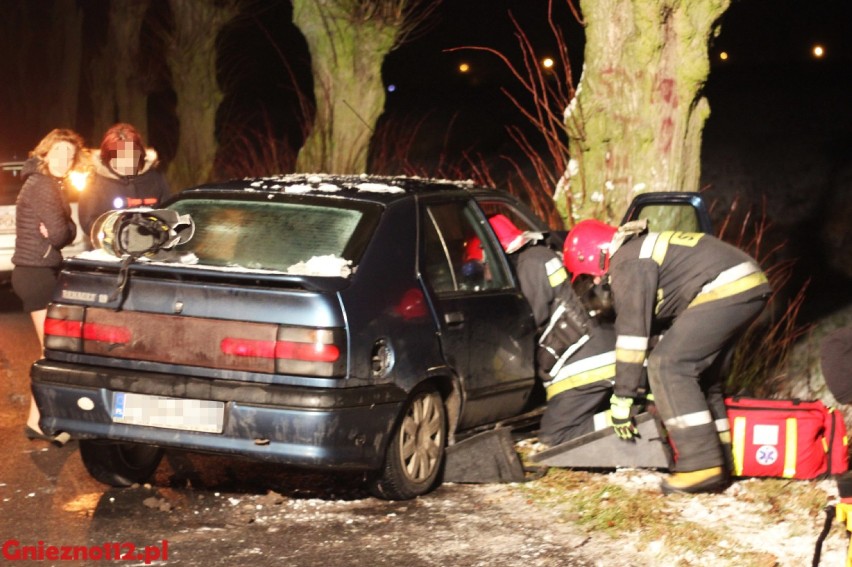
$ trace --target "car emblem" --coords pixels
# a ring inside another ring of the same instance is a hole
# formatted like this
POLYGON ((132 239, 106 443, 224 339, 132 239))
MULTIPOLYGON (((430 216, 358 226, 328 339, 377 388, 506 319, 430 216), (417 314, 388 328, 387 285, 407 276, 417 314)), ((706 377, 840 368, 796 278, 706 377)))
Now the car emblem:
POLYGON ((179 314, 183 311, 184 305, 185 304, 181 301, 176 301, 174 304, 173 311, 175 314, 179 314))

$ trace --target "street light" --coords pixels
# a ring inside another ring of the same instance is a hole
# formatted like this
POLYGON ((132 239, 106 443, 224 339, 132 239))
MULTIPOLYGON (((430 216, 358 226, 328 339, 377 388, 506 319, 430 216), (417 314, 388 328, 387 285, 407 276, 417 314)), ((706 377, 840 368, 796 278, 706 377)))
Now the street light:
POLYGON ((818 44, 816 44, 812 49, 812 53, 814 57, 818 59, 822 58, 825 54, 825 50, 823 46, 818 44))

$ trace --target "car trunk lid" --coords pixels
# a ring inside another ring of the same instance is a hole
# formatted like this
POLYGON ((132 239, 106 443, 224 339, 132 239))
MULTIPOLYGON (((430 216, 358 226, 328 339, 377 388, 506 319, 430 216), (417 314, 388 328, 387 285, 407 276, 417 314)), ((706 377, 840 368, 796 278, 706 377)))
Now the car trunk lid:
POLYGON ((346 281, 327 281, 341 278, 312 278, 305 276, 276 276, 204 270, 167 270, 160 266, 142 264, 129 270, 123 287, 119 285, 120 273, 116 266, 96 265, 74 260, 63 272, 45 324, 45 345, 48 350, 71 352, 101 357, 104 363, 123 360, 146 361, 204 368, 331 377, 345 375, 346 347, 343 315, 335 288, 345 287, 346 281), (239 281, 239 287, 233 286, 235 276, 239 281))

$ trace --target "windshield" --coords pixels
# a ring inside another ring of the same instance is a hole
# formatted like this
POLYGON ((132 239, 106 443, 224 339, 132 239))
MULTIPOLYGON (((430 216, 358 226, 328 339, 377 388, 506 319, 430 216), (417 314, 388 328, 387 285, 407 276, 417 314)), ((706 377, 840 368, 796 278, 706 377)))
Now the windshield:
POLYGON ((323 199, 307 199, 290 202, 281 202, 211 199, 188 199, 173 203, 170 208, 191 216, 195 224, 195 234, 189 241, 176 249, 180 254, 193 253, 202 265, 271 270, 304 275, 348 275, 347 271, 338 269, 356 265, 371 235, 380 212, 379 206, 359 202, 323 199))

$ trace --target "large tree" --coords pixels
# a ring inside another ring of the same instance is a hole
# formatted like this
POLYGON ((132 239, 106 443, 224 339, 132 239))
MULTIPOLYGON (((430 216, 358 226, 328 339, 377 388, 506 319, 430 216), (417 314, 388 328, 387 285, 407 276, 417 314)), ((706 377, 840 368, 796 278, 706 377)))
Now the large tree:
POLYGON ((211 179, 217 147, 215 128, 216 113, 223 97, 217 81, 216 54, 216 40, 221 28, 238 14, 237 0, 224 0, 217 2, 205 2, 181 0, 170 0, 174 25, 166 56, 177 101, 176 111, 179 127, 177 151, 168 172, 173 188, 178 189, 211 179))
POLYGON ((586 37, 583 73, 575 95, 564 115, 571 159, 553 197, 567 227, 584 218, 594 217, 607 221, 617 221, 632 198, 639 192, 670 190, 696 191, 699 187, 701 134, 710 109, 702 90, 709 73, 709 40, 717 28, 719 19, 730 4, 730 0, 579 0, 586 37))
POLYGON ((377 121, 384 107, 385 95, 380 69, 386 55, 423 21, 439 0, 293 0, 294 21, 306 39, 311 55, 316 111, 306 140, 297 158, 296 169, 305 172, 318 171, 340 173, 361 173, 366 171, 369 144, 377 121))
MULTIPOLYGON (((143 74, 140 62, 140 36, 145 14, 151 0, 123 0, 109 3, 106 40, 91 64, 93 112, 93 134, 96 138, 117 122, 127 122, 132 124, 147 138, 148 129, 147 102, 150 89, 148 78, 143 74)), ((100 141, 97 138, 92 141, 96 144, 100 141)))

